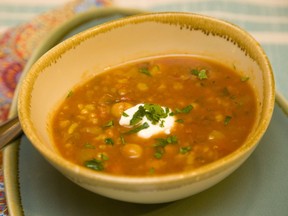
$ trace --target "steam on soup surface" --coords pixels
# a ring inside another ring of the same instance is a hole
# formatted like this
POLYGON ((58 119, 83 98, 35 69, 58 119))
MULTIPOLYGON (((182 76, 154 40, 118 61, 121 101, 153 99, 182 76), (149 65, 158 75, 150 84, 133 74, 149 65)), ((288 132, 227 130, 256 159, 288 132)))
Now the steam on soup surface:
POLYGON ((217 160, 225 156, 239 148, 247 137, 253 126, 255 119, 257 106, 255 94, 249 82, 249 77, 242 77, 234 71, 223 65, 206 58, 187 56, 166 56, 157 58, 145 59, 133 62, 113 68, 96 76, 92 79, 70 91, 60 107, 56 110, 52 120, 52 135, 56 146, 62 156, 75 163, 100 172, 105 172, 117 175, 145 176, 169 174, 194 169, 217 160))

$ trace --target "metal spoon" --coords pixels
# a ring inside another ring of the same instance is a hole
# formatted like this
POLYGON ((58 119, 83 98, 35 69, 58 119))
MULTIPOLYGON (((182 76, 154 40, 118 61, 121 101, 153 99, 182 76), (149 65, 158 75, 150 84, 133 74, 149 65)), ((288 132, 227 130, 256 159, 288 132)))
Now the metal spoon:
POLYGON ((19 121, 18 116, 16 116, 0 124, 0 149, 2 149, 13 140, 16 138, 22 133, 22 129, 19 121))

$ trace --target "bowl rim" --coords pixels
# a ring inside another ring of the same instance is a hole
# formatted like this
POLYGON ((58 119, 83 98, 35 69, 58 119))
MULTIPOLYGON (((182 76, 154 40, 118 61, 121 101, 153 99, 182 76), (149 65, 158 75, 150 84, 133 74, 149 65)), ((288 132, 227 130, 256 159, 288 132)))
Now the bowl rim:
MULTIPOLYGON (((227 162, 234 163, 240 158, 245 157, 245 155, 255 148, 267 129, 271 119, 274 107, 275 93, 275 87, 274 78, 271 65, 264 51, 258 42, 244 30, 237 26, 226 21, 203 15, 193 13, 181 12, 155 12, 136 15, 108 22, 91 28, 75 35, 54 47, 42 56, 32 67, 21 84, 18 100, 18 111, 20 122, 25 133, 35 148, 49 161, 64 169, 68 173, 77 171, 79 175, 85 177, 87 183, 92 180, 102 185, 110 185, 111 182, 115 185, 129 185, 129 187, 142 185, 143 186, 148 186, 151 184, 165 185, 162 187, 175 187, 174 183, 178 182, 187 183, 202 180, 219 173, 221 168, 228 168, 229 166, 227 162), (53 152, 42 145, 37 144, 41 143, 34 131, 33 125, 29 118, 30 94, 32 90, 32 85, 42 70, 50 64, 49 60, 54 59, 62 55, 74 46, 76 46, 80 43, 93 37, 100 33, 104 33, 113 29, 130 24, 135 24, 145 22, 156 22, 177 23, 177 16, 186 19, 200 19, 232 28, 239 33, 245 36, 248 40, 252 41, 265 64, 265 68, 269 85, 267 87, 265 98, 267 108, 263 114, 266 118, 260 120, 258 127, 253 135, 239 148, 230 154, 216 161, 196 169, 184 172, 157 176, 140 177, 122 176, 113 175, 105 173, 99 173, 68 161, 59 155, 53 152)), ((76 178, 74 181, 78 181, 76 178)))

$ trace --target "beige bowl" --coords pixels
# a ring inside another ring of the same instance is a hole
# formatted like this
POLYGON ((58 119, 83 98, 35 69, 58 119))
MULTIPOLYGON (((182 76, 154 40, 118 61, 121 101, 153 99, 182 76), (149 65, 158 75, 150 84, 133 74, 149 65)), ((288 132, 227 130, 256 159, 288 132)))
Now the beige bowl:
POLYGON ((56 46, 37 61, 23 80, 19 95, 18 107, 20 120, 24 131, 36 149, 56 168, 75 183, 96 193, 119 200, 141 203, 158 203, 172 201, 190 196, 211 187, 229 175, 243 163, 254 150, 268 126, 272 115, 274 104, 274 81, 272 71, 268 59, 259 44, 246 32, 231 24, 209 17, 187 13, 153 13, 155 14, 140 15, 111 22, 92 28, 73 37, 56 46), (72 87, 102 71, 108 67, 117 65, 130 60, 151 56, 167 55, 165 54, 187 54, 208 56, 216 60, 235 67, 244 75, 250 77, 249 81, 253 83, 258 99, 259 108, 257 116, 257 121, 247 140, 241 148, 224 158, 195 170, 188 172, 156 177, 119 177, 94 171, 74 164, 66 160, 58 154, 51 140, 48 129, 49 120, 51 116, 51 112, 72 87))

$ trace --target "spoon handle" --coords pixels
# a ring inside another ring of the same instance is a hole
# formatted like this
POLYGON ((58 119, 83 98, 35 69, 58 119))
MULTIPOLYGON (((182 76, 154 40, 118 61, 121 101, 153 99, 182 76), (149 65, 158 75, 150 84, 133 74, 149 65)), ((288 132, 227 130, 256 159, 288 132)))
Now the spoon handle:
POLYGON ((0 125, 0 149, 4 148, 5 146, 15 138, 22 133, 22 129, 19 121, 18 116, 9 119, 1 124, 0 125))

